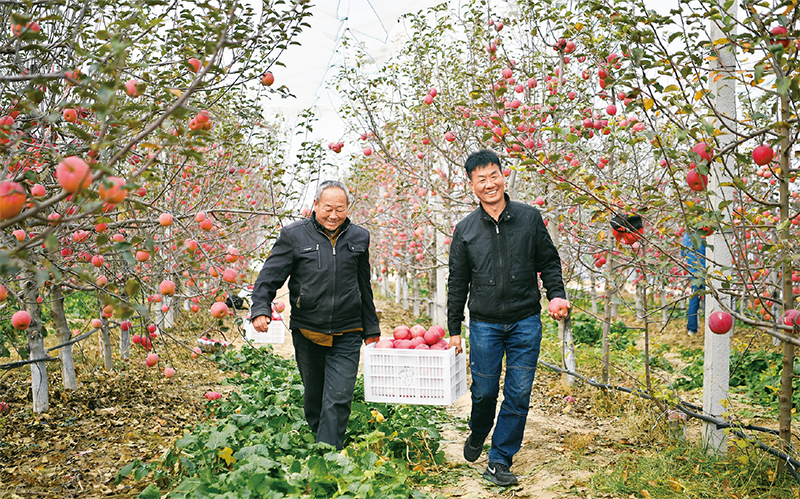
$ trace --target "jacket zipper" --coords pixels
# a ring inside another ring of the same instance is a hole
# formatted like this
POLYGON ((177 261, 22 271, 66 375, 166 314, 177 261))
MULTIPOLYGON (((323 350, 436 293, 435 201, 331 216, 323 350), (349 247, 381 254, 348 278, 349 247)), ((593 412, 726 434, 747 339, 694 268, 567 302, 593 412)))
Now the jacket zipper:
POLYGON ((319 244, 317 242, 316 247, 316 248, 318 263, 318 269, 321 269, 321 257, 319 248, 319 244))
MULTIPOLYGON (((500 285, 502 279, 503 288, 505 288, 505 278, 504 280, 505 265, 503 257, 503 248, 500 239, 499 225, 499 221, 492 220, 496 229, 496 234, 498 234, 498 241, 497 245, 498 251, 498 255, 499 271, 497 275, 498 283, 497 281, 496 285, 500 285)), ((505 296, 502 296, 500 300, 502 310, 505 315, 505 296)), ((503 294, 505 294, 503 290, 503 294)))

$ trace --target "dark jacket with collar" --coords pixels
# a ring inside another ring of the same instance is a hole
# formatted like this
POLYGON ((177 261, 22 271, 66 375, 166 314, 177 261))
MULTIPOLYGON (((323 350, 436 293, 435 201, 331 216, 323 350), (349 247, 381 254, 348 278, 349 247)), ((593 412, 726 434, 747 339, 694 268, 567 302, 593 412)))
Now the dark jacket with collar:
POLYGON ((283 228, 260 272, 253 289, 251 315, 253 319, 261 315, 270 316, 272 301, 289 276, 290 303, 292 307, 290 327, 330 334, 359 328, 363 328, 362 337, 367 338, 380 335, 379 322, 374 304, 370 280, 369 248, 370 236, 368 231, 346 219, 341 226, 341 231, 333 246, 323 227, 317 221, 314 212, 310 217, 293 223, 283 228))
POLYGON ((450 248, 448 292, 448 330, 451 335, 461 334, 461 324, 464 319, 464 306, 469 295, 470 320, 501 324, 509 324, 539 313, 541 296, 536 275, 540 275, 549 299, 557 297, 566 298, 561 269, 561 260, 538 210, 531 206, 510 200, 506 193, 506 206, 496 223, 481 205, 456 225, 450 248))

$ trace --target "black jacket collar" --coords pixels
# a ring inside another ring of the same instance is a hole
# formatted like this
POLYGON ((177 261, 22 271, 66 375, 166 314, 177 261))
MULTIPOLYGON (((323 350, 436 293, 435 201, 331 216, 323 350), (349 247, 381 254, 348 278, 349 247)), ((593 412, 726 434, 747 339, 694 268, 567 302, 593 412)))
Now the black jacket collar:
MULTIPOLYGON (((504 195, 506 205, 498 218, 498 222, 505 221, 509 221, 513 215, 511 211, 511 201, 509 196, 506 192, 504 195)), ((481 215, 481 219, 488 221, 494 222, 494 219, 486 211, 481 203, 479 203, 479 207, 481 215)))
MULTIPOLYGON (((325 235, 329 235, 329 231, 323 226, 318 221, 316 217, 315 211, 312 211, 311 216, 310 215, 312 225, 317 231, 325 235)), ((348 216, 339 228, 341 234, 345 231, 350 224, 350 220, 348 216)))

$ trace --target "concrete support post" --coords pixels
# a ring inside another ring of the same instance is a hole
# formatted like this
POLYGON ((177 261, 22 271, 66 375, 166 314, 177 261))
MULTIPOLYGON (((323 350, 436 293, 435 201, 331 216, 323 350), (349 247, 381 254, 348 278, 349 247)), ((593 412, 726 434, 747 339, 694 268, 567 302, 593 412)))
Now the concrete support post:
MULTIPOLYGON (((732 331, 725 335, 711 334, 708 325, 708 319, 712 313, 724 307, 712 294, 706 296, 705 316, 706 320, 703 399, 703 409, 706 414, 719 418, 726 412, 729 395, 730 355, 730 338, 732 331)), ((731 77, 737 66, 733 45, 719 46, 717 59, 710 62, 709 88, 713 101, 713 107, 718 118, 714 125, 721 132, 716 139, 721 150, 736 141, 736 108, 735 79, 731 77)), ((707 273, 708 285, 721 290, 721 284, 730 277, 722 269, 731 267, 730 238, 732 233, 728 230, 723 231, 718 228, 706 241, 707 273)), ((734 194, 731 179, 722 167, 711 162, 709 176, 709 208, 716 211, 724 201, 732 202, 734 194)), ((727 452, 727 440, 724 431, 711 424, 703 423, 703 443, 708 452, 723 455, 727 452)), ((734 35, 722 31, 716 21, 711 21, 710 40, 718 40, 734 35)), ((720 222, 730 227, 730 208, 722 209, 720 222)), ((727 168, 735 172, 735 160, 730 152, 723 159, 727 168)), ((735 17, 739 2, 733 1, 729 10, 730 15, 735 17)), ((723 304, 733 309, 733 302, 723 304)))

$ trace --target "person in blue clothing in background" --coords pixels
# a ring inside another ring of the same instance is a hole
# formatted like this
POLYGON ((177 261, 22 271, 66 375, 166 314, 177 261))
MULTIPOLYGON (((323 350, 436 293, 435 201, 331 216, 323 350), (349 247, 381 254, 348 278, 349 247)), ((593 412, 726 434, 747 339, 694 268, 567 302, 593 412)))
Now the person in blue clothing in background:
MULTIPOLYGON (((705 269, 705 254, 706 248, 702 237, 699 241, 699 247, 694 241, 689 232, 687 232, 682 239, 682 247, 681 254, 685 258, 690 270, 691 279, 695 279, 697 273, 705 269)), ((689 335, 693 335, 697 334, 698 328, 698 316, 704 288, 702 284, 698 285, 692 284, 691 287, 692 294, 689 303, 687 314, 687 331, 689 335)))

